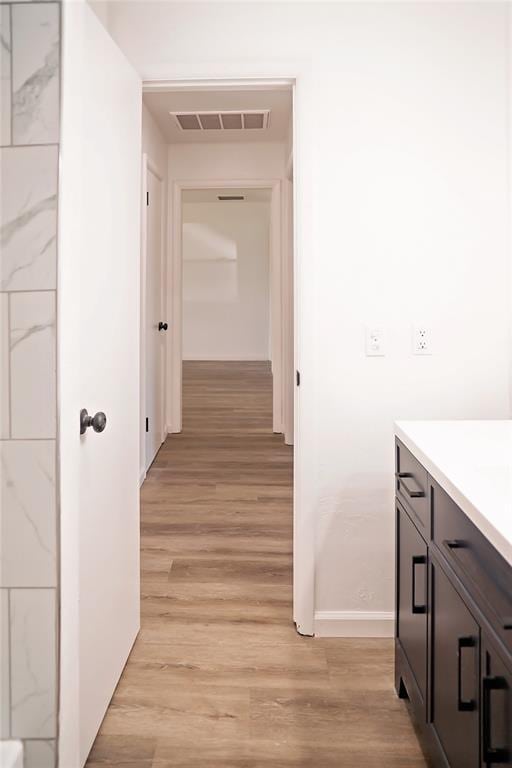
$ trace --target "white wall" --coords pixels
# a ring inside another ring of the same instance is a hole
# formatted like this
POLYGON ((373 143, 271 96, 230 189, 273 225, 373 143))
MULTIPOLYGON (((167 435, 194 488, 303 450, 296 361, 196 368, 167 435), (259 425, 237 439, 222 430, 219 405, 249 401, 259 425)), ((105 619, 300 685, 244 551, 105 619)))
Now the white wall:
MULTIPOLYGON (((300 549, 301 591, 306 605, 314 586, 314 608, 342 619, 353 611, 386 619, 394 607, 393 420, 399 418, 499 418, 510 415, 510 279, 507 104, 507 7, 498 3, 205 3, 199 7, 194 3, 115 3, 111 31, 144 78, 297 76, 295 170, 298 265, 297 363, 301 371, 299 406, 300 445, 296 453, 301 531, 315 528, 316 556, 311 571, 310 540, 300 549), (419 321, 436 331, 435 353, 429 357, 411 356, 411 326, 419 321), (387 332, 385 358, 366 358, 364 352, 364 326, 378 322, 387 332)), ((307 610, 298 623, 308 629, 307 610)))
POLYGON ((87 0, 87 1, 105 28, 109 31, 110 15, 110 3, 106 0, 87 0))
POLYGON ((168 147, 153 117, 143 102, 142 109, 142 152, 147 154, 158 170, 160 175, 166 180, 168 164, 167 161, 167 153, 168 147))
POLYGON ((194 180, 213 181, 226 179, 241 180, 267 180, 283 178, 285 174, 285 143, 247 142, 249 143, 203 144, 169 144, 169 182, 194 180))
POLYGON ((270 355, 269 344, 269 237, 270 207, 268 202, 183 202, 183 360, 268 360, 270 355))

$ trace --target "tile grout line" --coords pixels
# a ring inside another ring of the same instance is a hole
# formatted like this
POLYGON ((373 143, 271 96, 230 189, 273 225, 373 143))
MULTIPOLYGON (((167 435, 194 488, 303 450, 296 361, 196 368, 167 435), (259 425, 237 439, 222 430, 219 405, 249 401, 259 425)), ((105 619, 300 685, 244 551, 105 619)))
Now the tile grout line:
POLYGON ((9 737, 12 737, 12 656, 11 651, 12 651, 11 628, 11 589, 7 588, 7 600, 8 622, 8 665, 9 679, 8 683, 9 691, 9 708, 8 712, 9 716, 9 737))
POLYGON ((15 150, 20 149, 34 148, 55 147, 59 147, 59 142, 33 142, 35 143, 21 144, 13 144, 15 143, 7 144, 0 144, 0 149, 11 149, 15 150))
POLYGON ((55 441, 56 437, 47 436, 49 437, 20 437, 0 438, 0 443, 7 442, 35 442, 33 441, 46 442, 55 441))
POLYGON ((4 290, 0 293, 7 294, 20 294, 27 293, 25 294, 40 293, 56 293, 56 288, 28 288, 30 289, 4 290))
POLYGON ((14 49, 13 40, 13 8, 11 4, 8 8, 9 10, 9 24, 10 46, 10 147, 13 143, 13 131, 14 127, 13 112, 13 101, 14 103, 13 94, 13 47, 14 49))
POLYGON ((11 332, 11 298, 10 294, 7 294, 8 298, 7 299, 8 304, 7 307, 7 333, 8 355, 8 407, 9 429, 8 431, 9 439, 12 439, 12 396, 12 383, 11 383, 12 367, 11 332))

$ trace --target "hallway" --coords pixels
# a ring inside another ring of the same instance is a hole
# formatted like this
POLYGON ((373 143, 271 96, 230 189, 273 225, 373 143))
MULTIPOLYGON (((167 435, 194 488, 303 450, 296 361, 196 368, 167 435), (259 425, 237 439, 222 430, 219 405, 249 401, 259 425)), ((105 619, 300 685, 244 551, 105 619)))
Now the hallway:
POLYGON ((241 768, 309 766, 313 768, 424 768, 425 764, 404 705, 393 692, 393 640, 307 639, 296 634, 292 620, 292 450, 272 431, 272 381, 268 363, 184 363, 184 433, 167 438, 142 488, 142 607, 141 630, 89 758, 87 768, 114 766, 118 768, 241 768))

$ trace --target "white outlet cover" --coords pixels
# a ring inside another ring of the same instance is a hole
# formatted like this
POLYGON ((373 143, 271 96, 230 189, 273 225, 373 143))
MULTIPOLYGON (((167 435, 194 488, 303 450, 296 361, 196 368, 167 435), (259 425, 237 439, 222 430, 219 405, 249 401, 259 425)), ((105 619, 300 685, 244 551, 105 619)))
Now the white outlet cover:
POLYGON ((365 348, 367 356, 385 356, 385 340, 382 328, 373 326, 368 326, 365 330, 365 348))
POLYGON ((432 331, 427 325, 422 324, 414 326, 413 331, 413 339, 412 344, 413 348, 412 350, 415 355, 432 355, 432 331))

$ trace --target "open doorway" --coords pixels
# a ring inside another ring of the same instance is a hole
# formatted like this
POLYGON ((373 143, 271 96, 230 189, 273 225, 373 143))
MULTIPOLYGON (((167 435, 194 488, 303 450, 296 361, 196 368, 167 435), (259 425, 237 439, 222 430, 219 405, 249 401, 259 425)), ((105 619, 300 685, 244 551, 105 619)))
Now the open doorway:
POLYGON ((271 423, 273 432, 283 434, 288 445, 293 442, 293 284, 292 253, 281 180, 242 181, 235 180, 213 181, 176 181, 173 186, 173 218, 171 281, 180 289, 173 291, 173 304, 170 379, 171 432, 180 432, 182 428, 183 396, 182 362, 195 360, 212 361, 268 361, 272 383, 271 423))

